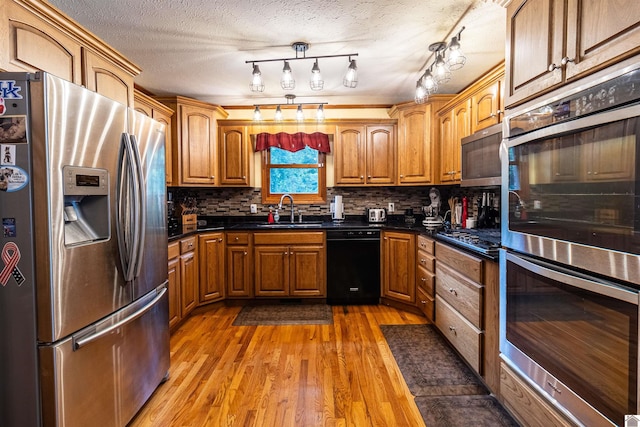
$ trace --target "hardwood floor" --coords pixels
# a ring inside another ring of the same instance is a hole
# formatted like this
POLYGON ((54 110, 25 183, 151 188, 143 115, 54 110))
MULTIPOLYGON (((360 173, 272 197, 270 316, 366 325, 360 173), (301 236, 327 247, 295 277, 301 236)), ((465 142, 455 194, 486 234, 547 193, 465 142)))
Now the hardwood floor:
POLYGON ((424 423, 380 330, 380 324, 416 324, 428 322, 425 318, 386 306, 333 306, 334 323, 330 325, 243 326, 231 326, 240 308, 221 306, 193 315, 171 335, 171 366, 169 380, 161 385, 129 426, 325 426, 424 426, 424 423))

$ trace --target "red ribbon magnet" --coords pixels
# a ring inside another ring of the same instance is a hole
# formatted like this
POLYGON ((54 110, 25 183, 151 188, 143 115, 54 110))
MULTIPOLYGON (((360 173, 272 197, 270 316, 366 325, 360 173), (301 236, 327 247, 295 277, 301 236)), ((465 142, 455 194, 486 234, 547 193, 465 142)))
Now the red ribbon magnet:
POLYGON ((25 281, 25 277, 19 269, 17 265, 21 257, 20 251, 17 245, 13 242, 7 242, 3 248, 0 256, 5 265, 0 274, 0 285, 5 286, 8 282, 9 278, 13 276, 19 286, 25 281))

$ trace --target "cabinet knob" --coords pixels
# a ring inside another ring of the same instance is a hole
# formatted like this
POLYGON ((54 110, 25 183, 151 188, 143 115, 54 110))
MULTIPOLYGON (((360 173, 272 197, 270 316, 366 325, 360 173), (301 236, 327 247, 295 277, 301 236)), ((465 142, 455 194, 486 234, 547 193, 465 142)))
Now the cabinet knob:
POLYGON ((424 277, 422 277, 421 280, 422 282, 426 282, 426 278, 424 277))
POLYGON ((421 304, 426 305, 427 301, 425 300, 421 300, 421 304))
POLYGON ((368 179, 371 179, 373 177, 370 175, 369 174, 368 179))
POLYGON ((560 66, 559 66, 554 63, 553 63, 548 66, 548 70, 549 72, 553 72, 555 70, 560 68, 560 66))
POLYGON ((364 179, 364 176, 361 175, 360 178, 361 180, 364 179))
POLYGON ((420 261, 420 263, 424 264, 425 262, 426 264, 426 260, 423 258, 421 258, 420 261))
POLYGON ((243 255, 247 256, 245 255, 249 254, 245 251, 243 253, 243 255))
POLYGON ((455 295, 456 296, 458 295, 457 292, 458 291, 452 288, 449 288, 449 292, 455 295))
POLYGON ((235 237, 235 241, 239 241, 239 237, 235 237))
POLYGON ((215 179, 215 176, 211 175, 213 176, 210 176, 210 179, 215 179))
POLYGON ((567 64, 571 62, 571 63, 575 62, 575 58, 570 59, 570 58, 566 56, 561 59, 561 64, 562 66, 566 66, 567 64))
POLYGON ((247 178, 246 177, 244 174, 242 177, 243 180, 247 178))
POLYGON ((456 328, 452 326, 449 326, 449 330, 455 335, 457 334, 456 332, 456 328))
POLYGON ((222 242, 223 240, 224 239, 220 238, 219 237, 218 242, 222 242))

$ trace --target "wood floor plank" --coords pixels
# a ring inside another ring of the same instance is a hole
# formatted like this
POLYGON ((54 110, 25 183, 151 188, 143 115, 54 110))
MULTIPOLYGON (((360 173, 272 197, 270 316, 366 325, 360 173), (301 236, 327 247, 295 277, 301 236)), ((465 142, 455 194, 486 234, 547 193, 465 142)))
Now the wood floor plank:
POLYGON ((254 427, 269 426, 329 426, 334 427, 398 426, 421 427, 424 423, 379 327, 383 324, 419 324, 428 322, 423 317, 387 306, 332 306, 334 322, 329 325, 233 326, 233 320, 241 308, 220 306, 194 314, 172 334, 170 377, 154 394, 131 423, 129 427, 168 426, 254 427))

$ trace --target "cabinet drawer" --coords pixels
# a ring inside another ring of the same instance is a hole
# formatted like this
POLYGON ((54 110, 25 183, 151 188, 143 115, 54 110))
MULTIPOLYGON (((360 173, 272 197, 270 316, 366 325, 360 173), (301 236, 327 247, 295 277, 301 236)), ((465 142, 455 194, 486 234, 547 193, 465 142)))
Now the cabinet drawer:
POLYGON ((324 244, 324 232, 296 232, 293 231, 289 232, 258 232, 254 233, 254 245, 269 244, 284 245, 295 244, 324 244))
POLYGON ((442 261, 460 273, 468 277, 472 280, 478 283, 483 283, 483 261, 467 253, 444 244, 437 242, 436 245, 436 257, 439 262, 442 261))
POLYGON ((434 321, 435 307, 435 301, 433 297, 426 294, 422 289, 417 289, 417 305, 419 308, 432 323, 434 321))
POLYGON ((168 245, 168 260, 170 260, 174 258, 177 258, 180 254, 180 246, 179 242, 174 242, 168 245))
POLYGON ((436 325, 450 342, 477 373, 482 374, 482 365, 481 361, 483 336, 481 332, 438 295, 436 295, 436 325))
POLYGON ((249 233, 243 232, 227 232, 226 235, 227 239, 226 240, 227 245, 249 245, 249 233))
POLYGON ((438 262, 436 266, 436 294, 441 296, 445 300, 479 329, 483 328, 482 316, 483 314, 483 286, 476 284, 446 265, 438 262))
POLYGON ((432 297, 435 295, 435 275, 424 268, 418 265, 417 270, 417 277, 416 277, 418 289, 421 289, 423 292, 432 297))
POLYGON ((187 238, 180 241, 180 253, 183 254, 187 252, 195 250, 196 246, 196 238, 195 236, 193 237, 187 238))
POLYGON ((418 235, 417 242, 417 248, 426 252, 432 255, 434 255, 435 251, 434 252, 435 246, 435 241, 432 239, 428 237, 422 235, 418 235))
POLYGON ((422 250, 418 250, 417 257, 418 265, 423 267, 427 270, 433 273, 435 272, 435 258, 426 252, 422 250))

